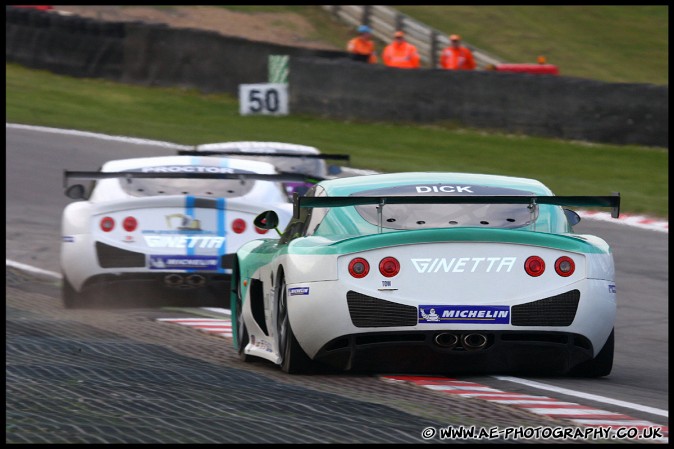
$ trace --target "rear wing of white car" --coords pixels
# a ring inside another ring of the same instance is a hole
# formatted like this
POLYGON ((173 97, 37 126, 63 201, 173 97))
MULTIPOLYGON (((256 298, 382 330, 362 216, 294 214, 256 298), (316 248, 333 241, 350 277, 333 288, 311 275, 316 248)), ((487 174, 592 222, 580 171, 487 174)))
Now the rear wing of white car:
POLYGON ((526 204, 533 210, 538 204, 542 204, 575 207, 610 207, 612 218, 618 218, 620 206, 620 193, 613 193, 607 196, 554 196, 518 195, 457 195, 435 196, 412 195, 402 196, 351 196, 329 197, 302 197, 298 195, 293 196, 294 216, 297 220, 300 215, 300 208, 323 208, 366 205, 378 205, 380 210, 385 204, 526 204))
POLYGON ((64 188, 68 188, 68 180, 74 179, 94 180, 120 178, 124 179, 143 178, 148 178, 155 179, 159 178, 176 179, 221 179, 256 180, 278 182, 301 182, 316 183, 324 179, 323 178, 295 173, 264 174, 245 172, 247 173, 206 173, 184 172, 136 172, 126 171, 112 172, 90 171, 74 171, 64 170, 64 188))
POLYGON ((346 154, 312 154, 293 152, 271 151, 257 150, 253 151, 245 150, 178 150, 178 155, 201 156, 208 156, 227 155, 277 157, 315 159, 338 160, 350 161, 350 155, 346 154))

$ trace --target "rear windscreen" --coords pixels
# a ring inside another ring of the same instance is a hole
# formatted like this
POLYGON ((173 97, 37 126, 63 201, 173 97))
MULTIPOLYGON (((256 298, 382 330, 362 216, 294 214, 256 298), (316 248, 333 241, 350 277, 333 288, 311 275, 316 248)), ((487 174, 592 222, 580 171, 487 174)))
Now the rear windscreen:
MULTIPOLYGON (((473 227, 508 228, 524 227, 535 221, 538 215, 538 207, 531 208, 526 204, 469 204, 389 204, 382 207, 381 222, 378 206, 374 205, 355 206, 357 212, 371 224, 397 230, 404 230, 430 228, 473 227)), ((436 185, 434 186, 404 186, 359 192, 354 196, 402 196, 411 194, 418 197, 425 195, 432 196, 511 195, 531 195, 531 192, 505 188, 464 185, 460 186, 436 185)))
MULTIPOLYGON (((211 179, 189 178, 131 178, 119 180, 124 191, 130 195, 135 197, 166 195, 187 195, 210 196, 222 198, 228 198, 242 196, 250 192, 255 184, 256 180, 222 179, 211 179)), ((181 166, 145 167, 141 169, 127 170, 131 172, 160 173, 186 173, 186 177, 191 173, 251 173, 253 172, 221 167, 205 166, 181 166)))

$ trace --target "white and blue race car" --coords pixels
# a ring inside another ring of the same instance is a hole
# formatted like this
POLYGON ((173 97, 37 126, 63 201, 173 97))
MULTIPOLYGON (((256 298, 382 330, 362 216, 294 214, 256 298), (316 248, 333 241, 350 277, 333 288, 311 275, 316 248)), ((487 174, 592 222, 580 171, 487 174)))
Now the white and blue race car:
POLYGON ((326 160, 332 160, 349 161, 350 156, 346 154, 328 154, 322 153, 315 147, 306 145, 290 143, 269 141, 231 141, 227 142, 212 143, 196 145, 193 150, 179 150, 178 155, 201 155, 224 156, 268 162, 274 165, 279 172, 286 173, 302 174, 314 180, 298 181, 285 181, 284 185, 290 198, 296 192, 303 195, 316 181, 345 175, 341 166, 326 164, 326 160))
POLYGON ((222 157, 165 156, 116 160, 105 163, 99 171, 65 171, 66 195, 77 200, 65 207, 62 218, 61 268, 63 276, 62 299, 66 308, 87 306, 106 296, 105 303, 125 302, 130 297, 149 300, 138 303, 177 304, 199 306, 223 306, 221 291, 228 291, 234 253, 242 244, 267 232, 253 227, 253 219, 261 212, 272 208, 278 213, 282 224, 289 222, 292 207, 283 186, 284 181, 305 179, 298 176, 280 175, 270 163, 222 157), (74 179, 88 180, 86 184, 67 185, 74 179))
MULTIPOLYGON (((580 216, 566 207, 611 207, 614 218, 618 216, 620 196, 556 196, 537 180, 502 176, 453 173, 394 173, 325 180, 313 186, 304 197, 295 196, 293 217, 279 240, 262 238, 244 244, 237 252, 232 275, 231 310, 234 317, 234 343, 242 360, 267 359, 291 373, 309 372, 322 365, 344 370, 423 373, 544 373, 598 376, 608 375, 612 368, 616 311, 616 287, 613 256, 609 245, 599 237, 572 232, 580 216)), ((279 219, 271 210, 257 217, 256 225, 268 230, 275 227, 279 219)))

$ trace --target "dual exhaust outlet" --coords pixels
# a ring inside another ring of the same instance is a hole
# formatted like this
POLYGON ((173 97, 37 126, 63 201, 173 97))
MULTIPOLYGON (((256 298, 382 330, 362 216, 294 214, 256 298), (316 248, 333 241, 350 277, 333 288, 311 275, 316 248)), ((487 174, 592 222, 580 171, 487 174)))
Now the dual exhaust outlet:
POLYGON ((439 333, 435 336, 434 340, 437 345, 447 349, 451 349, 457 346, 460 342, 463 348, 468 351, 476 351, 485 348, 488 342, 487 335, 480 333, 468 333, 459 335, 447 332, 439 333))
POLYGON ((165 285, 172 288, 178 288, 182 289, 197 288, 202 286, 206 283, 206 279, 204 276, 197 274, 190 274, 185 276, 175 273, 165 275, 164 280, 165 285))

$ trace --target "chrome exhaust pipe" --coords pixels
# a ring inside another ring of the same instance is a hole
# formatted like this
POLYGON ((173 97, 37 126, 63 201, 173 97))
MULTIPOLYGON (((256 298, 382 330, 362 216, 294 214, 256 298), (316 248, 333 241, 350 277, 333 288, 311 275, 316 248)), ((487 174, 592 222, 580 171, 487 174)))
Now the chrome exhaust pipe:
POLYGON ((192 274, 192 275, 187 276, 185 280, 187 284, 192 285, 190 286, 198 287, 202 286, 206 283, 206 279, 204 276, 196 274, 192 274))
POLYGON ((487 344, 487 339, 486 335, 478 333, 463 334, 461 339, 463 347, 468 351, 473 351, 483 349, 487 344))
POLYGON ((181 275, 173 273, 174 274, 169 274, 164 277, 164 282, 167 286, 172 287, 177 287, 183 284, 183 278, 181 275))
POLYGON ((438 333, 434 339, 435 343, 439 346, 450 349, 454 347, 458 344, 459 340, 458 336, 454 334, 450 333, 438 333))

